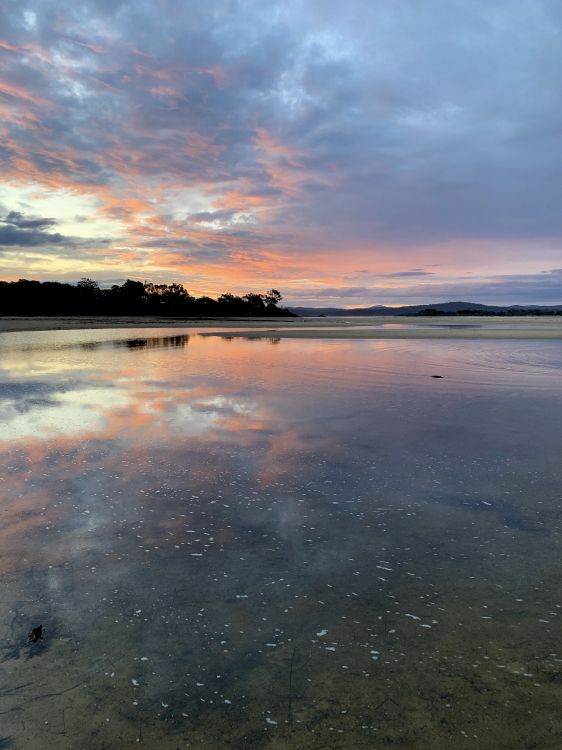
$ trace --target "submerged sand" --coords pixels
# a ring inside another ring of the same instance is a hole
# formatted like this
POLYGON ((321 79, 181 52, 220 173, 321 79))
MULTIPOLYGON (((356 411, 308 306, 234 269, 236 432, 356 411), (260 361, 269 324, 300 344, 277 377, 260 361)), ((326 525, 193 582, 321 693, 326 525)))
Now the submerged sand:
POLYGON ((441 339, 562 339, 562 316, 535 316, 513 317, 478 316, 474 317, 446 316, 434 318, 395 316, 365 317, 348 317, 257 318, 201 319, 148 316, 134 317, 115 317, 78 316, 74 317, 0 317, 0 333, 51 330, 131 328, 171 328, 192 329, 196 332, 200 329, 217 329, 212 331, 205 330, 204 335, 223 335, 226 331, 229 336, 258 338, 262 336, 280 338, 441 339))
MULTIPOLYGON (((416 750, 560 750, 562 738, 560 636, 560 425, 562 415, 556 344, 514 344, 310 341, 306 346, 213 342, 180 330, 136 330, 0 335, 2 365, 6 373, 5 443, 0 452, 2 613, 0 619, 0 749, 123 748, 213 750, 371 750, 381 748, 416 750), (165 341, 190 339, 188 349, 166 349, 165 341), (45 637, 33 644, 27 634, 41 623, 45 637), (157 343, 136 349, 136 339, 157 343)), ((339 321, 311 321, 325 326, 310 335, 360 335, 381 325, 344 325, 339 321)), ((227 338, 241 323, 219 321, 215 330, 227 338)), ((306 334, 307 321, 285 325, 285 331, 306 334)), ((428 320, 399 321, 398 325, 427 326, 428 320)), ((248 334, 275 341, 275 336, 255 329, 248 334)), ((468 324, 497 324, 472 318, 468 324)))

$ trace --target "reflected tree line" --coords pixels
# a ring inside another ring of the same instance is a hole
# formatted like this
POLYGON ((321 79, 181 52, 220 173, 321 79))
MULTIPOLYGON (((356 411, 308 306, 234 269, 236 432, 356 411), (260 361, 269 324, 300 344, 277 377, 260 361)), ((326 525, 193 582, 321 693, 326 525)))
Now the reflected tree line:
POLYGON ((86 351, 94 351, 108 347, 134 349, 148 349, 173 348, 185 348, 189 342, 190 335, 186 334, 161 337, 134 338, 107 342, 84 342, 79 344, 79 348, 86 351))
POLYGON ((229 293, 222 294, 216 299, 207 296, 193 297, 180 283, 160 284, 128 280, 121 285, 114 285, 108 288, 101 288, 97 282, 88 278, 82 278, 77 284, 21 279, 14 282, 0 281, 0 315, 43 316, 79 315, 203 317, 260 317, 297 316, 279 305, 283 297, 278 290, 272 289, 262 294, 250 293, 240 296, 229 293))
POLYGON ((143 338, 127 339, 123 341, 117 341, 113 342, 113 346, 117 348, 140 349, 180 348, 186 347, 190 337, 186 334, 172 336, 143 338))

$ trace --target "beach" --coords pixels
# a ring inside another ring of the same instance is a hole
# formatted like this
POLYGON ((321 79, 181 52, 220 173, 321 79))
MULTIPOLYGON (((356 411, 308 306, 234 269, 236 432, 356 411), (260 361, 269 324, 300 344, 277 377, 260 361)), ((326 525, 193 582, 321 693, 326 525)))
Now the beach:
POLYGON ((158 328, 205 329, 204 335, 222 335, 225 331, 230 336, 255 338, 263 336, 279 338, 388 339, 533 339, 541 340, 562 339, 562 316, 523 316, 519 317, 481 316, 440 316, 435 318, 400 316, 354 317, 251 318, 205 319, 159 317, 154 316, 122 317, 93 316, 59 317, 11 317, 0 317, 0 333, 57 330, 144 328, 158 328))

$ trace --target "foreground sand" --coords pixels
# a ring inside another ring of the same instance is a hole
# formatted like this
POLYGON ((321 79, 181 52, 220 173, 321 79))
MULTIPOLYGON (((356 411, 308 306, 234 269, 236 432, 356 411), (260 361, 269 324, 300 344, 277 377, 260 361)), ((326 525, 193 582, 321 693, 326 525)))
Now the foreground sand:
POLYGON ((242 318, 220 319, 204 319, 153 317, 89 317, 0 317, 0 333, 51 330, 130 328, 163 328, 206 329, 203 335, 221 335, 227 332, 229 336, 291 338, 348 338, 399 339, 409 338, 422 339, 432 338, 497 339, 562 339, 562 316, 488 317, 449 317, 427 318, 396 316, 349 318, 306 318, 252 319, 242 318))

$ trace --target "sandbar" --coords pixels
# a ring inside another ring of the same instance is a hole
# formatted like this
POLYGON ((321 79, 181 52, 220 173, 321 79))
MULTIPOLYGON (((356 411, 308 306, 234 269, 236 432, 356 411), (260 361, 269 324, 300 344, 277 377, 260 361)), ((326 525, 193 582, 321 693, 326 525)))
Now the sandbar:
POLYGON ((153 316, 123 317, 93 316, 59 317, 10 317, 0 317, 0 333, 32 331, 139 328, 177 328, 193 330, 207 336, 225 335, 245 338, 360 339, 562 339, 562 316, 523 316, 519 317, 479 316, 441 316, 434 318, 399 316, 355 317, 247 318, 209 319, 175 318, 153 316))

